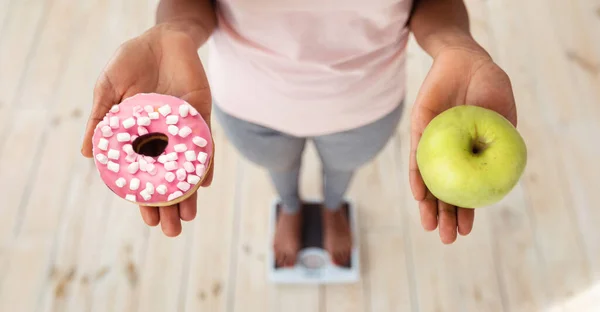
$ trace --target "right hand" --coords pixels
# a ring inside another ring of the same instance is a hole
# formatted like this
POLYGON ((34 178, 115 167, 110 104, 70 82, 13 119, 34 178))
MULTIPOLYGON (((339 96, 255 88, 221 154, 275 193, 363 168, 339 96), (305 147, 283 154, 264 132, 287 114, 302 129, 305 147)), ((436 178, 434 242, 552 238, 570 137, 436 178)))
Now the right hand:
MULTIPOLYGON (((86 128, 81 152, 85 157, 92 158, 92 138, 95 127, 101 121, 112 106, 131 96, 140 93, 156 93, 176 96, 190 103, 200 114, 210 127, 211 115, 211 96, 208 82, 195 43, 186 33, 173 29, 167 24, 159 24, 137 37, 126 42, 121 46, 102 72, 95 86, 92 110, 86 128)), ((195 219, 197 194, 195 193, 177 205, 165 207, 156 207, 140 206, 141 215, 146 224, 153 226, 160 224, 165 235, 172 237, 181 234, 181 220, 190 221, 195 219)), ((202 185, 206 187, 212 183, 214 160, 202 185)))

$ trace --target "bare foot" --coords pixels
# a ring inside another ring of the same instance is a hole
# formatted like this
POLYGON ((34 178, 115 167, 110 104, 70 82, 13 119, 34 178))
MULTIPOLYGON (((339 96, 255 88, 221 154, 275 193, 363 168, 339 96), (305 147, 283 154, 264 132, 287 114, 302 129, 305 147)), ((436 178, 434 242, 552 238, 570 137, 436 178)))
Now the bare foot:
POLYGON ((302 221, 302 213, 300 212, 293 214, 286 213, 281 209, 277 222, 274 237, 274 244, 275 260, 277 265, 280 266, 290 267, 295 265, 297 254, 300 248, 302 221))
POLYGON ((323 213, 324 247, 329 253, 333 261, 336 265, 343 266, 349 263, 352 246, 352 235, 350 225, 346 213, 345 205, 340 208, 341 209, 334 210, 323 208, 323 213))

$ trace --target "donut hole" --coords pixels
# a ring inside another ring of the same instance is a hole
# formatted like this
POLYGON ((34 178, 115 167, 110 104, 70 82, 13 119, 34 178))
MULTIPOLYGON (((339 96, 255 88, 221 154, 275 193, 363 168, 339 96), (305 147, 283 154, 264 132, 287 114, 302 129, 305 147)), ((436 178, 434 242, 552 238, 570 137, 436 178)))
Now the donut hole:
POLYGON ((132 146, 135 152, 138 154, 151 157, 157 157, 161 155, 165 150, 168 145, 168 137, 161 133, 147 133, 149 134, 142 135, 137 138, 132 142, 132 146))

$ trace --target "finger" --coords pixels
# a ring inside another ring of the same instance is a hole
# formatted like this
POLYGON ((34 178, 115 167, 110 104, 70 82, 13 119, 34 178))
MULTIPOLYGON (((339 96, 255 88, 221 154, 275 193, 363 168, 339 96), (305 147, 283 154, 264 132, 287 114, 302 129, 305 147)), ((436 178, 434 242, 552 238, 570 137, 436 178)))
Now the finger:
POLYGON ((427 192, 426 187, 419 172, 416 157, 416 152, 421 135, 421 132, 415 129, 411 132, 411 148, 409 158, 409 181, 412 193, 415 200, 420 201, 424 200, 427 192))
POLYGON ((197 210, 197 192, 194 192, 192 195, 183 201, 179 203, 179 213, 182 221, 191 221, 195 218, 197 210))
POLYGON ((82 155, 89 158, 92 158, 92 138, 96 126, 104 117, 113 105, 119 102, 118 96, 113 85, 107 75, 102 74, 96 84, 94 89, 92 110, 87 122, 82 145, 81 150, 82 155))
POLYGON ((438 225, 438 205, 437 200, 429 191, 424 199, 419 204, 420 215, 421 219, 421 223, 423 227, 426 231, 432 231, 436 229, 438 225))
POLYGON ((458 227, 458 233, 463 236, 468 235, 471 231, 473 227, 474 219, 474 209, 459 208, 457 209, 458 227))
POLYGON ((161 227, 164 234, 169 237, 173 237, 178 236, 181 232, 181 222, 179 214, 179 210, 177 205, 172 205, 174 206, 159 207, 159 211, 161 223, 161 227))
POLYGON ((439 232, 441 240, 444 244, 450 244, 456 241, 457 235, 457 228, 456 207, 455 207, 440 200, 438 200, 439 222, 439 232))
POLYGON ((158 225, 160 221, 160 219, 159 212, 157 207, 141 206, 140 207, 140 212, 142 216, 142 218, 146 224, 153 227, 158 225))

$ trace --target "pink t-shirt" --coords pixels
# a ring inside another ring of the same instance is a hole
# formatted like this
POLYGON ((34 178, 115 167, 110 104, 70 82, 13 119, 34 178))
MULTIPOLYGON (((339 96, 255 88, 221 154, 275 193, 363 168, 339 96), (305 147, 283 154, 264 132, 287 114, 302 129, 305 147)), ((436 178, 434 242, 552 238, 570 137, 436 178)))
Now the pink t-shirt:
POLYGON ((393 110, 403 100, 405 89, 405 49, 408 39, 407 23, 412 4, 410 0, 219 0, 217 13, 219 21, 218 28, 209 42, 209 58, 207 70, 213 96, 218 106, 224 111, 236 117, 296 136, 311 136, 327 134, 355 128, 377 120, 393 110))

